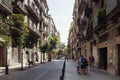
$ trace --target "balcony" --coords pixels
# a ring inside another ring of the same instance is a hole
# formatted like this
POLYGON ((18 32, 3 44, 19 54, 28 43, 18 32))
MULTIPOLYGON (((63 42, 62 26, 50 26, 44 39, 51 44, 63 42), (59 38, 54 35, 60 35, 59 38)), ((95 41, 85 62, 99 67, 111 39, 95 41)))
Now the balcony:
POLYGON ((97 35, 98 34, 100 30, 106 30, 106 18, 105 17, 95 16, 93 22, 93 33, 94 31, 97 35))
POLYGON ((45 10, 46 9, 44 4, 45 3, 41 2, 41 6, 42 10, 45 10))
POLYGON ((13 8, 11 4, 11 0, 0 0, 0 11, 4 13, 2 14, 8 14, 6 15, 12 14, 13 10, 13 8))
POLYGON ((26 5, 26 7, 28 11, 29 14, 33 17, 34 17, 34 18, 38 23, 40 20, 40 16, 39 15, 37 6, 32 2, 31 3, 29 0, 28 5, 26 5))
POLYGON ((96 14, 93 18, 93 30, 98 24, 98 19, 96 14))
POLYGON ((43 34, 44 36, 48 36, 49 35, 46 30, 45 32, 44 30, 43 34))
POLYGON ((91 14, 92 12, 92 2, 88 2, 87 5, 86 9, 85 10, 85 14, 88 18, 91 14))
POLYGON ((82 1, 78 3, 78 10, 79 14, 82 14, 85 9, 87 5, 87 4, 86 0, 82 0, 82 1))
POLYGON ((79 19, 78 17, 77 22, 78 27, 80 27, 81 23, 80 25, 80 17, 79 19))
POLYGON ((101 8, 98 12, 98 15, 95 15, 93 21, 93 29, 97 27, 98 25, 102 25, 102 26, 106 24, 106 9, 105 8, 101 8))
POLYGON ((42 11, 40 11, 40 21, 43 21, 44 19, 44 15, 42 11))
POLYGON ((120 6, 120 0, 107 0, 107 5, 106 14, 109 15, 116 7, 120 6))
POLYGON ((89 24, 88 25, 88 26, 86 30, 86 37, 87 39, 92 38, 92 34, 93 36, 92 31, 92 23, 91 23, 89 24))
POLYGON ((87 21, 86 18, 82 18, 81 21, 81 25, 84 25, 82 26, 87 25, 87 21))
POLYGON ((39 30, 37 30, 36 33, 38 36, 41 36, 41 34, 39 30))
POLYGON ((35 34, 34 35, 38 36, 39 38, 40 34, 40 33, 39 29, 38 31, 35 24, 30 23, 29 25, 28 25, 31 32, 35 34))
POLYGON ((22 14, 27 14, 27 12, 25 8, 23 3, 19 0, 17 1, 15 1, 11 4, 13 4, 14 12, 18 12, 22 14))
POLYGON ((37 6, 40 7, 41 3, 40 5, 40 0, 34 0, 37 6))
MULTIPOLYGON (((120 0, 107 0, 107 5, 106 12, 107 18, 108 20, 113 18, 113 16, 117 15, 119 16, 120 12, 119 14, 120 10, 120 0)), ((117 17, 118 16, 116 16, 116 17, 117 17)))

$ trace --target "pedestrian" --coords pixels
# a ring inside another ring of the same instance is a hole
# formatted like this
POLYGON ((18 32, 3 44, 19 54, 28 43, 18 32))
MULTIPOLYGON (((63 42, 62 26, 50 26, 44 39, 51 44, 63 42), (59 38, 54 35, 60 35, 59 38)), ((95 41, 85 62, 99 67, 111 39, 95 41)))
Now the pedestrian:
POLYGON ((83 56, 82 54, 79 59, 80 65, 80 72, 81 74, 85 74, 89 72, 87 71, 88 69, 87 70, 88 64, 88 62, 86 58, 84 57, 83 56))
POLYGON ((34 66, 34 63, 35 65, 34 58, 35 56, 33 51, 31 55, 31 60, 34 66))
POLYGON ((84 62, 84 58, 82 54, 79 59, 80 69, 80 74, 84 74, 84 67, 85 69, 84 62))
POLYGON ((93 55, 91 54, 89 57, 89 61, 90 71, 93 67, 94 69, 94 62, 95 60, 93 55))
POLYGON ((65 59, 66 60, 68 60, 68 56, 66 54, 65 59))
POLYGON ((37 63, 39 59, 38 54, 36 51, 35 54, 37 63))
POLYGON ((76 69, 77 67, 77 73, 80 74, 80 65, 79 58, 81 57, 79 57, 75 59, 77 63, 76 69))
POLYGON ((84 70, 84 74, 88 74, 88 62, 87 57, 84 57, 85 61, 84 59, 84 68, 85 66, 84 70))
POLYGON ((28 64, 30 60, 29 57, 30 55, 28 51, 26 51, 27 59, 28 64))

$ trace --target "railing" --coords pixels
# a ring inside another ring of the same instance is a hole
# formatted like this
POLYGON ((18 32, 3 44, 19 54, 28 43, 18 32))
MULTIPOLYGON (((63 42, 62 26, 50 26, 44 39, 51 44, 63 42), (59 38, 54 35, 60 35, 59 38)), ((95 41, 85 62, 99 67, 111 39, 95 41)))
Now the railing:
POLYGON ((29 0, 28 5, 28 6, 32 7, 31 8, 37 16, 38 18, 39 16, 39 15, 36 9, 37 8, 35 4, 31 2, 29 0), (34 6, 32 5, 34 4, 34 6))
POLYGON ((29 23, 29 28, 35 32, 37 31, 35 24, 29 23))
POLYGON ((86 18, 82 18, 84 19, 81 19, 81 25, 86 25, 87 23, 87 22, 86 18))
POLYGON ((36 8, 35 10, 35 4, 31 2, 29 0, 28 5, 29 6, 30 6, 35 13, 36 8), (34 6, 32 5, 34 4, 34 6))
POLYGON ((85 14, 88 18, 92 12, 92 3, 90 2, 88 2, 85 13, 85 14))
POLYGON ((107 0, 107 5, 106 14, 109 15, 109 13, 113 10, 118 6, 120 6, 120 0, 107 0))
POLYGON ((38 6, 39 4, 40 6, 40 0, 34 0, 38 6))
POLYGON ((44 10, 45 10, 45 6, 43 2, 41 2, 41 6, 43 9, 44 10))
POLYGON ((98 24, 98 18, 96 14, 93 19, 93 30, 98 24))
POLYGON ((44 18, 43 12, 40 12, 40 16, 39 14, 41 20, 45 19, 44 18))
POLYGON ((39 30, 37 30, 36 32, 40 37, 41 34, 39 30))
POLYGON ((22 2, 20 0, 16 2, 18 3, 17 4, 22 11, 26 11, 24 6, 22 2))
POLYGON ((13 11, 13 8, 11 4, 11 0, 0 0, 0 3, 4 4, 5 5, 6 5, 9 10, 13 11))

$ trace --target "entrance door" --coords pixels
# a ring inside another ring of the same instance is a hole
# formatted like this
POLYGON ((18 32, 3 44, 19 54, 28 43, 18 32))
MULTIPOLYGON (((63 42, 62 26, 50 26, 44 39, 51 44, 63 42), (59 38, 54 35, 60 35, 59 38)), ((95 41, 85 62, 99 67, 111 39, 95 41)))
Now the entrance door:
POLYGON ((4 64, 4 58, 3 51, 3 47, 0 47, 0 66, 1 68, 4 64))
POLYGON ((0 46, 0 68, 2 65, 2 50, 0 46))
POLYGON ((120 43, 118 46, 118 75, 120 75, 120 43))
POLYGON ((103 48, 99 49, 99 68, 102 69, 107 70, 107 48, 103 48))

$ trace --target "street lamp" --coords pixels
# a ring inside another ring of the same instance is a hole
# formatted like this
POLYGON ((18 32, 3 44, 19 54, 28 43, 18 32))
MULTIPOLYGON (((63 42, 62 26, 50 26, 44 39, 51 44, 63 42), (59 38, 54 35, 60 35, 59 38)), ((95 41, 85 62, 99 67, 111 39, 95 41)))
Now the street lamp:
MULTIPOLYGON (((7 58, 8 50, 7 52, 7 47, 6 45, 5 52, 5 74, 8 75, 9 73, 8 62, 7 63, 8 58, 7 60, 8 56, 7 58)), ((5 20, 5 24, 8 28, 8 34, 9 32, 8 36, 10 36, 10 28, 8 24, 9 24, 8 21, 5 20)))
POLYGON ((5 74, 8 75, 9 73, 9 71, 7 59, 7 47, 6 49, 6 53, 5 51, 6 55, 5 60, 6 60, 5 65, 5 74))

